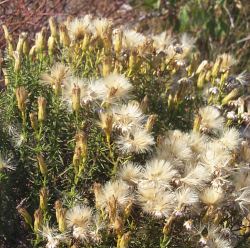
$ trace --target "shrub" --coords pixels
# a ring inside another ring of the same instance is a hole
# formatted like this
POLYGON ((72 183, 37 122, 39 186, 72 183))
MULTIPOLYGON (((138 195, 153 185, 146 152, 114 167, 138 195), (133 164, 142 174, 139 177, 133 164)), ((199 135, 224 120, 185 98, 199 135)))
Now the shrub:
POLYGON ((245 71, 237 75, 232 74, 237 60, 229 54, 221 54, 213 61, 200 61, 198 52, 190 57, 195 40, 184 33, 178 41, 165 32, 154 36, 146 36, 131 29, 120 28, 114 29, 113 21, 103 18, 95 18, 88 15, 81 18, 68 18, 66 22, 57 25, 53 17, 49 19, 50 37, 44 27, 36 34, 34 46, 28 48, 28 33, 21 33, 15 47, 5 25, 5 35, 8 45, 4 59, 5 88, 1 93, 1 164, 1 215, 3 239, 7 245, 21 243, 35 247, 57 247, 61 244, 70 247, 99 247, 115 245, 119 247, 181 247, 233 247, 247 242, 249 235, 249 157, 250 150, 248 140, 249 98, 243 98, 249 81, 249 74, 245 71))

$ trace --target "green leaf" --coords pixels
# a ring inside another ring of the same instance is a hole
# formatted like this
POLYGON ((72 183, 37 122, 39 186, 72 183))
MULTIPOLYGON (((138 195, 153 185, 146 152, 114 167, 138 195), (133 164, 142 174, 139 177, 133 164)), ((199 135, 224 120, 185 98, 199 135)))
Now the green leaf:
POLYGON ((222 20, 218 20, 218 35, 221 37, 227 34, 229 28, 227 24, 222 20))
POLYGON ((190 18, 190 11, 189 7, 185 5, 182 9, 181 7, 181 9, 178 16, 180 21, 181 25, 186 25, 188 22, 190 18))
POLYGON ((209 33, 209 35, 212 35, 210 36, 215 37, 215 25, 216 25, 214 21, 212 20, 207 21, 209 22, 204 23, 204 24, 207 29, 209 33))
POLYGON ((141 6, 146 9, 152 8, 156 9, 154 8, 158 8, 157 7, 160 3, 160 1, 158 0, 148 0, 141 6))

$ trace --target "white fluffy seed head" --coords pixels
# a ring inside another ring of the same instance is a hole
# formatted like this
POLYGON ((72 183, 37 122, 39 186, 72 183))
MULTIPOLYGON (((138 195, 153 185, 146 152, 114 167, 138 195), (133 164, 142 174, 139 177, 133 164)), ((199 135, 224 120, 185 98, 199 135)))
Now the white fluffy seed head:
POLYGON ((171 37, 171 35, 168 35, 166 31, 165 31, 160 34, 152 37, 154 41, 153 46, 155 50, 159 52, 160 51, 165 51, 170 44, 174 42, 175 38, 171 37))
POLYGON ((224 54, 218 56, 218 58, 222 58, 222 62, 220 66, 220 70, 223 74, 224 73, 228 70, 234 65, 237 63, 237 60, 234 59, 232 55, 224 53, 224 54))
POLYGON ((97 97, 103 101, 103 102, 114 103, 120 100, 124 100, 129 98, 129 94, 132 89, 132 85, 124 75, 115 73, 110 73, 110 74, 102 79, 96 81, 96 94, 99 96, 97 97))
POLYGON ((172 165, 164 160, 160 160, 156 158, 148 162, 147 163, 143 173, 142 173, 144 180, 153 181, 156 183, 160 184, 158 185, 168 186, 171 181, 173 177, 177 172, 177 171, 173 169, 172 165))
POLYGON ((86 228, 90 225, 93 211, 93 209, 87 206, 82 204, 83 205, 78 205, 74 206, 68 210, 66 214, 67 226, 70 227, 74 227, 79 228, 77 227, 86 228))
POLYGON ((129 162, 123 165, 123 166, 119 168, 116 174, 118 178, 127 182, 131 184, 138 183, 142 176, 141 172, 142 168, 138 164, 129 162))
POLYGON ((156 219, 160 219, 168 217, 172 212, 173 208, 173 204, 172 204, 174 196, 171 192, 167 191, 163 191, 159 190, 159 189, 155 191, 152 189, 143 189, 139 190, 139 195, 137 199, 139 204, 144 212, 154 216, 156 219))
POLYGON ((224 126, 224 119, 225 118, 221 117, 219 110, 211 106, 207 106, 199 109, 199 113, 201 117, 201 123, 200 130, 204 131, 205 132, 214 132, 222 130, 222 129, 224 126))
POLYGON ((135 30, 125 29, 123 32, 122 45, 122 49, 125 50, 130 50, 135 49, 144 42, 146 38, 141 34, 136 32, 135 30))
POLYGON ((53 86, 56 82, 60 82, 60 84, 64 85, 69 84, 70 81, 69 81, 72 76, 72 72, 71 72, 69 67, 65 66, 63 63, 57 62, 52 66, 51 70, 51 74, 50 75, 46 73, 42 73, 41 78, 39 82, 44 86, 52 84, 53 86))
POLYGON ((110 204, 111 205, 115 205, 119 210, 123 210, 132 199, 133 201, 133 195, 129 187, 125 182, 121 180, 116 180, 118 181, 111 182, 107 182, 104 187, 103 190, 104 193, 103 198, 103 207, 109 209, 110 204))
POLYGON ((204 187, 205 183, 211 180, 211 173, 208 171, 206 167, 200 164, 194 165, 193 167, 190 163, 189 165, 186 165, 186 170, 185 175, 179 180, 182 182, 191 187, 197 188, 201 188, 204 187))
POLYGON ((189 187, 184 186, 179 189, 176 194, 176 197, 178 201, 178 207, 176 208, 180 209, 184 205, 192 205, 198 202, 199 200, 199 199, 198 195, 196 191, 189 187))
POLYGON ((142 120, 144 117, 144 116, 141 110, 138 106, 131 104, 127 104, 129 105, 122 105, 121 107, 115 106, 111 109, 115 118, 114 128, 120 131, 121 131, 122 134, 126 134, 132 132, 133 128, 137 128, 142 126, 142 120))
POLYGON ((183 133, 178 130, 173 130, 175 131, 169 130, 165 135, 158 149, 157 150, 158 158, 163 159, 171 162, 171 164, 177 165, 181 165, 184 160, 185 162, 192 161, 193 157, 193 155, 192 151, 187 142, 186 137, 183 133))
POLYGON ((220 142, 222 146, 230 150, 234 150, 238 148, 242 140, 240 137, 240 134, 237 129, 233 127, 234 128, 228 128, 224 131, 222 133, 220 139, 219 137, 219 142, 220 142))
POLYGON ((142 153, 149 152, 152 150, 151 146, 155 143, 154 140, 153 136, 149 133, 148 133, 146 129, 141 129, 137 128, 133 130, 131 134, 127 134, 118 138, 116 142, 120 150, 124 153, 131 153, 129 152, 142 153))
POLYGON ((224 199, 223 193, 223 189, 219 187, 220 188, 211 187, 209 187, 205 189, 204 190, 200 195, 200 200, 204 203, 209 206, 218 206, 224 199))

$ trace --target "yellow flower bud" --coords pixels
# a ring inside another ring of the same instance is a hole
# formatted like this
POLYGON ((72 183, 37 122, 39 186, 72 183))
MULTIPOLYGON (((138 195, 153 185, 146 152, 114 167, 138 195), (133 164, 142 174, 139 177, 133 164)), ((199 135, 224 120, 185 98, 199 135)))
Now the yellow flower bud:
POLYGON ((39 192, 40 196, 40 208, 44 211, 46 212, 48 207, 47 200, 47 190, 44 186, 39 192))
POLYGON ((124 231, 124 221, 120 216, 116 216, 118 217, 115 217, 114 223, 112 224, 114 224, 113 229, 116 231, 117 235, 121 237, 123 235, 124 231))
POLYGON ((244 113, 245 111, 244 112, 245 108, 244 100, 241 98, 240 97, 237 101, 239 104, 238 111, 238 115, 240 115, 244 113))
POLYGON ((129 247, 128 244, 131 234, 131 231, 130 231, 126 233, 122 236, 122 237, 120 241, 120 247, 125 248, 129 247))
POLYGON ((124 211, 123 216, 124 221, 125 221, 129 218, 133 204, 133 202, 134 201, 130 200, 124 211))
POLYGON ((6 25, 2 25, 3 29, 4 29, 5 39, 8 40, 9 38, 9 33, 6 25))
POLYGON ((237 89, 233 89, 222 101, 221 107, 222 106, 223 106, 227 104, 228 102, 229 101, 236 97, 238 95, 238 91, 240 91, 236 88, 237 89))
POLYGON ((43 175, 47 175, 48 173, 47 165, 46 164, 42 155, 38 154, 37 157, 38 162, 39 164, 40 170, 42 174, 43 175))
POLYGON ((84 38, 82 42, 82 50, 85 51, 88 49, 90 42, 92 34, 93 33, 91 33, 87 31, 84 36, 84 38))
POLYGON ((158 53, 150 64, 151 69, 156 69, 156 68, 162 61, 165 55, 166 54, 162 51, 159 53, 158 53))
POLYGON ((67 27, 69 27, 69 23, 72 22, 73 18, 74 20, 74 17, 69 15, 68 17, 67 15, 66 26, 67 27))
POLYGON ((97 36, 95 35, 93 35, 90 40, 89 49, 90 51, 94 51, 97 45, 97 36))
POLYGON ((51 32, 51 36, 56 39, 57 37, 57 28, 56 21, 55 17, 50 17, 49 20, 49 24, 51 32))
POLYGON ((200 74, 202 70, 208 69, 207 68, 209 64, 207 60, 205 60, 203 61, 202 62, 197 69, 195 73, 196 74, 200 74))
POLYGON ((71 42, 68 32, 67 28, 64 24, 60 24, 59 26, 60 42, 62 44, 66 47, 70 47, 69 46, 71 42))
POLYGON ((102 204, 101 201, 103 194, 102 187, 100 183, 93 182, 95 183, 93 185, 95 197, 95 203, 96 209, 100 209, 102 204))
POLYGON ((28 213, 25 208, 19 208, 18 211, 22 216, 22 217, 26 220, 24 221, 30 225, 32 225, 32 218, 28 213))
POLYGON ((214 219, 214 223, 216 226, 219 225, 219 224, 221 220, 224 215, 224 211, 223 210, 219 210, 214 219))
POLYGON ((18 103, 18 107, 20 110, 20 111, 24 112, 26 108, 26 104, 25 102, 27 98, 27 94, 24 86, 22 86, 16 89, 16 95, 18 103))
POLYGON ((14 70, 17 72, 20 71, 21 67, 21 62, 22 54, 18 51, 13 51, 12 54, 15 60, 14 70))
POLYGON ((213 78, 217 78, 220 68, 220 66, 222 62, 222 58, 221 57, 217 57, 214 65, 212 70, 212 74, 213 78))
POLYGON ((249 229, 250 222, 249 219, 249 213, 248 216, 243 218, 242 221, 241 229, 240 231, 241 235, 243 235, 249 233, 250 230, 249 229))
POLYGON ((122 65, 121 61, 117 60, 115 62, 115 67, 113 73, 122 73, 123 69, 123 65, 122 65))
POLYGON ((72 91, 73 95, 73 107, 74 111, 79 111, 80 107, 80 102, 81 88, 80 90, 79 86, 76 86, 76 84, 72 91))
POLYGON ((54 83, 55 89, 55 93, 56 95, 60 95, 62 90, 61 80, 55 80, 54 83))
POLYGON ((35 52, 36 52, 36 45, 35 45, 33 46, 32 46, 29 52, 29 56, 32 57, 33 57, 35 52))
POLYGON ((33 113, 30 114, 30 119, 32 128, 36 131, 38 128, 38 121, 36 115, 33 113))
POLYGON ((103 69, 103 76, 107 76, 111 71, 111 67, 112 59, 111 57, 104 57, 102 61, 103 69))
POLYGON ((12 56, 13 56, 13 53, 15 49, 15 44, 13 39, 11 35, 9 35, 8 41, 8 45, 9 55, 12 56))
POLYGON ((19 42, 18 40, 16 51, 20 52, 22 55, 23 51, 24 38, 20 35, 19 38, 19 42))
POLYGON ((110 137, 110 136, 112 133, 112 128, 114 120, 113 115, 114 114, 107 113, 103 113, 102 115, 101 113, 102 124, 102 128, 108 137, 110 137))
POLYGON ((199 90, 203 89, 205 80, 206 72, 207 71, 203 69, 202 71, 201 69, 201 71, 198 78, 197 83, 197 87, 199 90))
POLYGON ((171 226, 174 219, 174 217, 172 216, 170 217, 169 218, 164 226, 163 230, 163 234, 168 235, 170 234, 171 230, 171 226))
POLYGON ((27 56, 29 53, 30 49, 29 48, 29 44, 27 39, 26 39, 23 44, 23 53, 27 56))
POLYGON ((206 73, 205 80, 206 82, 210 82, 211 78, 211 70, 208 70, 206 73))
POLYGON ((129 67, 132 71, 133 70, 136 68, 137 58, 137 51, 136 50, 132 50, 130 54, 129 61, 129 67))
POLYGON ((104 46, 104 53, 106 56, 110 56, 111 54, 111 50, 112 44, 110 39, 106 36, 103 38, 104 46))
POLYGON ((81 154, 81 148, 80 146, 76 146, 74 151, 73 160, 73 164, 76 168, 77 167, 79 166, 81 162, 81 157, 82 159, 81 154))
POLYGON ((225 71, 221 73, 220 90, 221 89, 222 90, 225 84, 225 82, 227 78, 229 75, 229 70, 225 70, 225 71))
POLYGON ((58 199, 55 203, 56 215, 57 222, 59 225, 59 212, 62 208, 62 202, 59 200, 58 199))
POLYGON ((47 102, 45 98, 43 97, 38 97, 38 120, 40 121, 44 121, 46 118, 46 102, 47 102))
POLYGON ((140 110, 141 108, 142 112, 146 112, 145 111, 149 103, 149 100, 147 94, 142 101, 140 105, 140 110))
POLYGON ((53 50, 54 52, 55 42, 55 38, 52 36, 51 35, 48 39, 48 47, 49 55, 52 55, 53 50))
POLYGON ((148 118, 145 128, 146 128, 148 132, 151 132, 152 129, 154 124, 155 124, 156 120, 157 120, 157 116, 155 115, 150 115, 148 118))
POLYGON ((202 118, 199 114, 197 114, 194 121, 193 132, 198 133, 200 129, 201 122, 202 118))
POLYGON ((116 37, 114 49, 116 53, 116 56, 119 57, 119 54, 122 48, 122 43, 123 31, 120 29, 117 30, 117 35, 116 37))
POLYGON ((193 55, 193 58, 191 63, 189 67, 188 68, 188 76, 190 76, 196 69, 199 58, 200 57, 198 53, 197 53, 193 55))
POLYGON ((59 230, 61 233, 65 232, 67 228, 66 219, 66 210, 65 208, 61 208, 58 213, 59 213, 58 218, 59 216, 58 220, 59 218, 59 224, 58 222, 59 226, 59 230))
POLYGON ((44 50, 46 46, 46 41, 47 41, 46 37, 47 35, 47 31, 46 27, 43 27, 40 32, 36 34, 35 41, 36 48, 37 52, 42 53, 44 50))
POLYGON ((34 214, 34 232, 38 233, 39 229, 40 231, 43 223, 43 212, 39 206, 39 209, 36 210, 34 214))
POLYGON ((75 135, 76 146, 80 146, 81 148, 81 156, 86 158, 88 153, 87 146, 87 136, 85 132, 81 131, 75 135))
POLYGON ((207 210, 206 214, 204 215, 202 219, 202 223, 204 224, 211 220, 214 214, 215 207, 212 205, 210 205, 207 210))
POLYGON ((6 69, 2 68, 3 74, 4 74, 5 82, 5 86, 7 86, 10 82, 10 78, 6 69))

